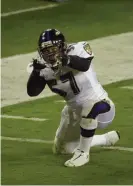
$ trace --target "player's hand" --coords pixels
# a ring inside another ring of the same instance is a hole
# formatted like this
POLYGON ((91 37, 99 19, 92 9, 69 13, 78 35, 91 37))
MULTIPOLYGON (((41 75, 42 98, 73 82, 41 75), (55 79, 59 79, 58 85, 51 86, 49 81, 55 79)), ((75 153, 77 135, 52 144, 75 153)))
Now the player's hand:
POLYGON ((61 62, 62 60, 62 66, 67 66, 68 65, 70 61, 70 57, 66 54, 65 53, 62 57, 61 62))
POLYGON ((32 62, 33 66, 33 69, 37 71, 41 71, 40 70, 45 68, 46 66, 46 65, 42 63, 38 60, 33 58, 32 62))

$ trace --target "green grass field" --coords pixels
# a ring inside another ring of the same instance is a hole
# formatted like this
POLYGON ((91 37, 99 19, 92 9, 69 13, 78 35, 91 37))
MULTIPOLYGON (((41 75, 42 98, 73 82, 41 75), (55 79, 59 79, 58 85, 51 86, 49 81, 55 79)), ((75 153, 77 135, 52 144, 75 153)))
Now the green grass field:
MULTIPOLYGON (((43 30, 47 28, 55 27, 59 29, 64 32, 69 42, 73 42, 81 40, 87 40, 124 32, 128 32, 133 30, 133 4, 131 0, 125 1, 112 1, 108 2, 104 1, 95 1, 91 1, 71 0, 64 4, 64 3, 59 6, 52 9, 42 10, 37 11, 33 12, 29 12, 22 14, 2 18, 2 28, 1 32, 2 36, 2 56, 6 56, 18 54, 23 53, 27 53, 36 50, 37 46, 36 46, 39 34, 43 30)), ((25 7, 28 3, 32 1, 30 0, 25 1, 25 7)), ((1 1, 5 3, 5 0, 1 1)), ((38 2, 43 2, 38 0, 38 2)), ((11 3, 11 7, 13 6, 11 3)))
MULTIPOLYGON (((68 159, 69 156, 57 155, 53 155, 51 150, 52 148, 52 144, 37 144, 25 142, 7 141, 2 141, 2 183, 5 184, 133 184, 132 174, 133 168, 133 154, 131 152, 93 148, 91 152, 91 160, 89 164, 83 167, 69 169, 63 166, 64 161, 68 159)), ((5 114, 19 116, 45 118, 49 119, 49 120, 42 122, 7 119, 2 119, 2 136, 6 136, 22 138, 32 138, 38 139, 53 140, 57 126, 58 126, 60 118, 60 113, 65 103, 59 103, 54 101, 60 100, 60 97, 55 96, 53 97, 41 99, 34 101, 6 107, 2 109, 2 114, 5 114)), ((116 145, 127 147, 133 147, 133 139, 132 132, 133 128, 132 123, 133 118, 132 111, 132 102, 133 98, 132 91, 128 91, 125 89, 121 89, 122 86, 133 84, 133 79, 119 83, 115 83, 105 87, 108 91, 115 103, 116 103, 117 113, 116 117, 112 125, 106 130, 99 131, 100 133, 113 129, 119 130, 121 134, 121 141, 116 145)))
MULTIPOLYGON (((40 143, 23 142, 6 140, 2 140, 1 147, 1 177, 2 185, 60 185, 75 185, 94 185, 98 184, 113 185, 133 185, 133 152, 125 151, 102 149, 104 148, 91 148, 91 160, 89 164, 79 168, 67 168, 62 164, 71 156, 65 155, 54 155, 52 152, 52 144, 40 143)), ((133 31, 133 3, 130 1, 114 1, 110 2, 104 1, 97 2, 84 0, 84 1, 79 0, 77 1, 71 0, 67 3, 64 3, 55 8, 51 9, 20 14, 2 18, 2 57, 23 53, 27 53, 36 50, 36 44, 38 36, 43 29, 51 27, 55 27, 60 29, 65 32, 69 41, 87 40, 110 35, 131 31, 133 31)), ((1 109, 2 115, 5 114, 9 115, 42 118, 49 119, 45 121, 32 121, 16 119, 2 118, 1 129, 1 135, 6 137, 34 139, 53 140, 57 128, 59 124, 61 111, 64 105, 64 102, 55 102, 58 100, 63 100, 58 96, 54 96, 52 97, 45 98, 4 107, 1 109)), ((133 119, 133 90, 121 88, 124 87, 133 85, 133 79, 125 80, 107 85, 105 87, 116 106, 116 116, 114 122, 106 130, 97 131, 97 133, 103 133, 110 130, 120 130, 121 138, 117 146, 133 148, 133 134, 132 136, 133 127, 132 123, 133 119)), ((49 2, 30 0, 20 1, 20 4, 16 4, 17 0, 2 0, 2 12, 6 12, 36 6, 40 6, 44 4, 49 4, 49 2)))
POLYGON ((7 12, 14 11, 18 10, 25 9, 29 8, 34 7, 42 6, 50 4, 48 1, 40 0, 27 0, 29 1, 25 0, 20 0, 22 1, 14 0, 9 1, 11 0, 3 0, 1 4, 2 6, 1 13, 5 13, 7 12))

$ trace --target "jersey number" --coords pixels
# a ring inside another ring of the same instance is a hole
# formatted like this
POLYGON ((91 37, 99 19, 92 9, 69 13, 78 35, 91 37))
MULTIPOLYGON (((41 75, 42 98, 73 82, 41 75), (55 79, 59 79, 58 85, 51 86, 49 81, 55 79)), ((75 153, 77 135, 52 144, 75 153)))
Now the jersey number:
MULTIPOLYGON (((61 79, 62 83, 66 83, 68 80, 70 82, 70 86, 75 96, 76 95, 80 92, 80 91, 77 85, 76 81, 72 72, 69 72, 61 76, 60 77, 60 81, 61 79)), ((54 79, 55 80, 50 80, 48 83, 48 84, 52 91, 60 95, 61 96, 65 97, 67 94, 68 93, 60 89, 52 87, 55 85, 57 85, 57 81, 54 79)))

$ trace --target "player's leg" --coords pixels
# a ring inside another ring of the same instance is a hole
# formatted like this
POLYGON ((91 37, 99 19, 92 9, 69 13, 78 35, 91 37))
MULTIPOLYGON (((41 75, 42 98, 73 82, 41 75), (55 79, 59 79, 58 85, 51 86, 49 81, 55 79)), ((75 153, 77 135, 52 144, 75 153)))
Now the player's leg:
MULTIPOLYGON (((97 135, 95 135, 93 136, 91 144, 91 147, 100 146, 111 146, 115 144, 120 139, 120 135, 119 132, 115 131, 111 131, 103 134, 97 135)), ((61 153, 66 154, 73 154, 76 149, 79 149, 79 138, 78 140, 70 142, 65 143, 64 145, 64 149, 66 149, 61 153)))
MULTIPOLYGON (((120 136, 118 132, 116 131, 111 131, 104 134, 100 135, 95 135, 93 138, 91 145, 91 147, 96 146, 107 146, 114 145, 120 138, 120 136)), ((110 105, 111 109, 108 112, 101 114, 98 115, 98 127, 96 128, 101 129, 106 128, 107 126, 111 124, 115 116, 115 107, 114 103, 110 100, 110 105)))
POLYGON ((97 119, 98 115, 104 113, 108 112, 111 108, 110 103, 107 101, 105 99, 94 104, 90 110, 89 114, 87 114, 87 108, 89 111, 89 106, 84 108, 82 114, 82 119, 80 123, 80 127, 81 131, 80 136, 79 149, 76 150, 72 158, 64 163, 66 164, 64 165, 71 167, 76 166, 81 166, 85 164, 89 161, 89 153, 91 145, 95 132, 96 129, 98 125, 98 121, 97 119))
MULTIPOLYGON (((79 143, 80 127, 80 119, 78 118, 76 118, 76 112, 74 112, 67 106, 66 105, 62 111, 61 117, 61 121, 59 126, 56 132, 56 134, 54 142, 54 153, 71 154, 73 153, 76 148, 78 148, 79 143), (74 116, 75 114, 75 118, 74 116)), ((104 134, 98 135, 94 135, 91 143, 91 147, 95 146, 99 146, 114 145, 119 139, 119 137, 117 131, 111 131, 109 132, 104 134)), ((98 128, 104 128, 108 126, 113 120, 115 115, 115 107, 113 103, 112 102, 110 111, 107 112, 99 115, 98 118, 98 128)), ((77 115, 78 117, 80 114, 80 110, 76 109, 78 110, 77 115)))
MULTIPOLYGON (((120 137, 118 132, 116 131, 111 131, 104 134, 96 135, 94 135, 91 143, 91 147, 96 146, 109 146, 113 145, 118 141, 120 137)), ((110 107, 111 105, 111 109, 107 112, 99 115, 97 121, 98 119, 98 128, 103 128, 107 127, 110 123, 111 124, 115 116, 115 106, 111 100, 110 107)), ((71 154, 73 153, 75 149, 80 148, 78 147, 79 143, 79 138, 78 140, 74 138, 73 137, 72 141, 65 143, 64 148, 65 149, 64 153, 67 154, 71 154)), ((69 131, 73 133, 77 133, 79 136, 79 130, 78 125, 79 127, 80 123, 77 123, 78 126, 75 126, 74 131, 75 132, 72 132, 71 130, 69 131)))
POLYGON ((65 144, 69 144, 69 142, 78 140, 80 132, 80 129, 79 124, 80 118, 79 114, 74 112, 69 106, 65 106, 62 111, 61 116, 60 124, 56 132, 55 138, 54 141, 53 152, 56 153, 61 153, 66 154, 71 152, 71 144, 70 146, 65 144))
POLYGON ((65 106, 62 111, 61 114, 61 118, 59 126, 57 129, 55 136, 53 148, 53 152, 55 153, 59 153, 59 152, 63 151, 64 139, 65 134, 68 127, 69 121, 68 107, 66 106, 65 106))
POLYGON ((100 129, 105 128, 110 124, 111 124, 115 116, 115 106, 113 102, 111 102, 113 101, 109 99, 109 98, 107 98, 109 102, 110 106, 110 110, 108 112, 104 113, 98 115, 98 128, 100 129))

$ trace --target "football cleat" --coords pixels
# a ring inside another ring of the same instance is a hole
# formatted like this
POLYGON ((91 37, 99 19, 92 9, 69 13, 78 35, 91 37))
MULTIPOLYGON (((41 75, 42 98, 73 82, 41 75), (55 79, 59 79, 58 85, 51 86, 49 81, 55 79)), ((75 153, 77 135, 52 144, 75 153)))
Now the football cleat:
POLYGON ((111 132, 107 132, 105 135, 106 141, 106 145, 109 146, 114 145, 118 140, 119 142, 120 137, 120 133, 117 131, 109 131, 111 132))
POLYGON ((84 152, 84 151, 79 150, 81 149, 77 149, 74 153, 73 157, 69 160, 65 162, 65 164, 64 165, 68 167, 78 167, 83 165, 89 162, 89 154, 84 152))

